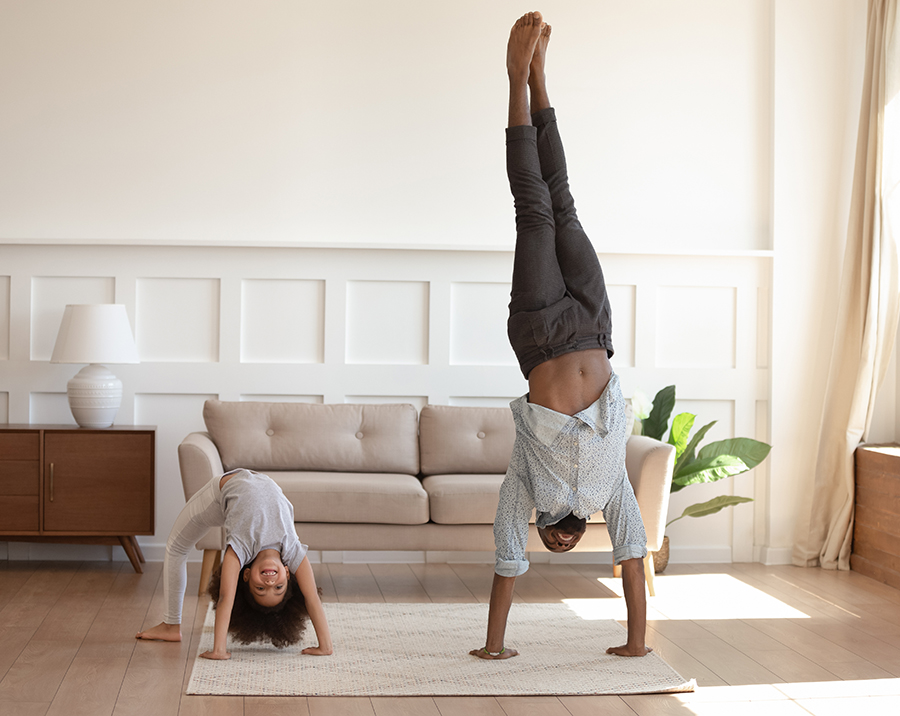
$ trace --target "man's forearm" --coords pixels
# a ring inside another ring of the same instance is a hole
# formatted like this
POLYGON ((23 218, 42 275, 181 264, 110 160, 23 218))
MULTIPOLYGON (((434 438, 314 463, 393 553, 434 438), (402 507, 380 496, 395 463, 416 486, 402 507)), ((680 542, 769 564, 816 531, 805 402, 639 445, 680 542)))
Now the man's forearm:
POLYGON ((495 573, 493 581, 490 600, 486 648, 489 652, 498 653, 504 646, 505 631, 509 612, 512 603, 515 581, 515 577, 504 577, 495 573))
POLYGON ((628 638, 627 647, 635 649, 645 647, 646 629, 646 599, 643 563, 641 559, 635 558, 621 561, 623 586, 628 616, 628 638))

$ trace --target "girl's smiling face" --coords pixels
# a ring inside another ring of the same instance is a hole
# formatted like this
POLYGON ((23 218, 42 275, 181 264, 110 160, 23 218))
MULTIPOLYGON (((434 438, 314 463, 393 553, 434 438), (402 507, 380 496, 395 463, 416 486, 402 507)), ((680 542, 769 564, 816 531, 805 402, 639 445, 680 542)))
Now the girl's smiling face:
POLYGON ((248 583, 250 592, 257 603, 265 607, 271 607, 276 606, 282 602, 287 592, 289 574, 287 569, 281 560, 280 553, 276 550, 268 549, 261 552, 243 572, 243 580, 248 583))

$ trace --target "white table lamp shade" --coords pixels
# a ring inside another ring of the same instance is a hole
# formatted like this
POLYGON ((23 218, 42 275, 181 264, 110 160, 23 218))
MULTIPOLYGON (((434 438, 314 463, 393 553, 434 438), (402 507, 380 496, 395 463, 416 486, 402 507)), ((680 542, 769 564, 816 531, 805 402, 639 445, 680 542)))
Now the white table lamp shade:
POLYGON ((67 305, 64 312, 57 339, 51 358, 51 363, 139 363, 139 357, 124 304, 97 304, 95 305, 67 305))
POLYGON ((121 402, 122 384, 102 363, 139 363, 138 354, 124 305, 115 304, 71 305, 66 306, 51 359, 51 363, 89 363, 66 384, 69 403, 76 422, 84 428, 104 428, 112 425, 121 402))

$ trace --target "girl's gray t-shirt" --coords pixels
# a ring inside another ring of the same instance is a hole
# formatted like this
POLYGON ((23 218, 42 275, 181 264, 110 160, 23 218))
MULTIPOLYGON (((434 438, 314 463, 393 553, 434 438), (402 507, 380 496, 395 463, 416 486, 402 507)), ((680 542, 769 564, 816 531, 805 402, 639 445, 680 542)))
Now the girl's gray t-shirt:
POLYGON ((225 520, 226 544, 231 546, 243 566, 247 565, 264 549, 272 548, 280 551, 282 561, 292 574, 296 572, 308 550, 307 545, 301 543, 295 531, 293 507, 278 485, 266 475, 245 469, 237 469, 224 474, 232 475, 221 490, 225 520))

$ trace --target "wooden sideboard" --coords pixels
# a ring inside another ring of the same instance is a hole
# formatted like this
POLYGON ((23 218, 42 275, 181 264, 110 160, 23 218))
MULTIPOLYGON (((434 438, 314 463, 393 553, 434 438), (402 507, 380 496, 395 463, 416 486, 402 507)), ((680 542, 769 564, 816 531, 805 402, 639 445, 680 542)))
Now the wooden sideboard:
POLYGON ((135 536, 155 534, 155 426, 115 426, 104 429, 89 429, 58 425, 10 424, 0 426, 0 541, 59 542, 94 544, 121 544, 136 572, 142 572, 143 556, 135 536))
POLYGON ((851 559, 851 569, 900 589, 900 444, 884 445, 862 445, 855 451, 855 511, 854 532, 851 559))

